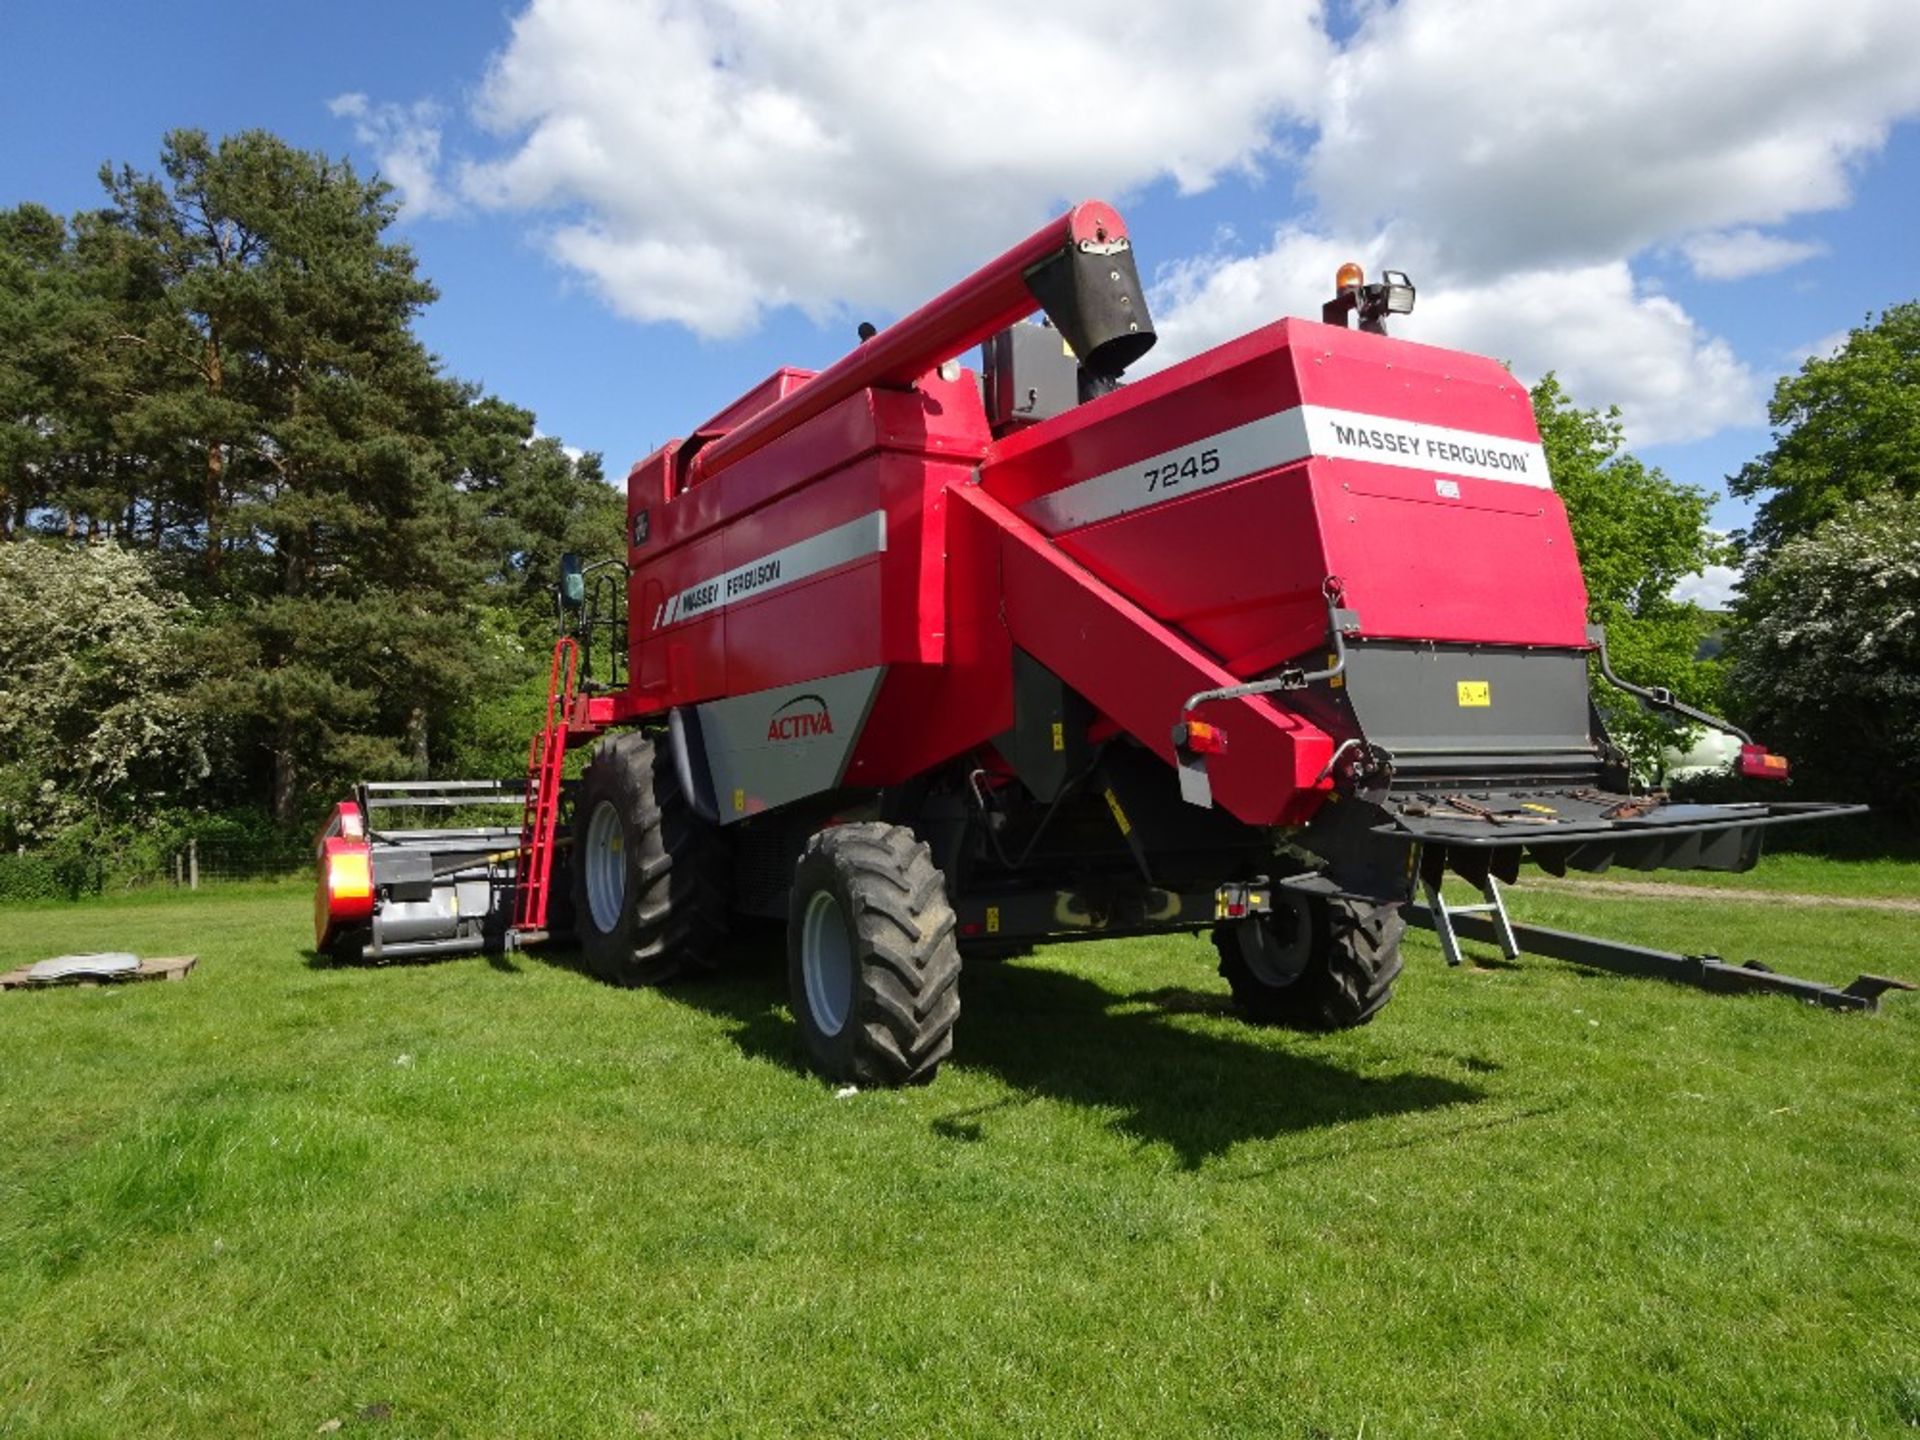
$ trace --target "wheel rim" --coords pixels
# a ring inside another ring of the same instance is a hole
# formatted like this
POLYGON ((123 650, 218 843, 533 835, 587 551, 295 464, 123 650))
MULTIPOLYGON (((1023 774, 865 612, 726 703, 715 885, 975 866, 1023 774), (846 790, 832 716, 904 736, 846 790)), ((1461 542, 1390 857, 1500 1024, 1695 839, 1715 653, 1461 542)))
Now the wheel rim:
POLYGON ((809 901, 802 926, 802 966, 807 1004, 816 1025, 825 1036, 837 1035, 846 1023, 853 1001, 853 947, 850 931, 840 904, 832 893, 820 890, 809 901))
POLYGON ((1306 901, 1284 896, 1285 908, 1275 910, 1269 921, 1262 922, 1254 943, 1242 946, 1248 968, 1261 984, 1275 988, 1289 987, 1305 972, 1312 944, 1312 925, 1306 901))
POLYGON ((592 921, 597 931, 604 934, 615 932, 623 911, 627 864, 624 852, 624 830, 617 808, 609 801, 602 801, 595 809, 589 824, 584 862, 586 896, 592 921))

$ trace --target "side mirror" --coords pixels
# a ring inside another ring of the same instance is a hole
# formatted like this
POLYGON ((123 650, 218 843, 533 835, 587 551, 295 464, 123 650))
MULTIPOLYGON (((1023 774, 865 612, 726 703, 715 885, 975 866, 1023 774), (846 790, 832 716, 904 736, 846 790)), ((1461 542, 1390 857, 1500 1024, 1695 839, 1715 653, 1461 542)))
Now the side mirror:
POLYGON ((585 587, 582 563, 579 554, 568 552, 562 555, 560 562, 560 576, 557 591, 558 604, 563 610, 576 611, 582 608, 585 602, 585 587))

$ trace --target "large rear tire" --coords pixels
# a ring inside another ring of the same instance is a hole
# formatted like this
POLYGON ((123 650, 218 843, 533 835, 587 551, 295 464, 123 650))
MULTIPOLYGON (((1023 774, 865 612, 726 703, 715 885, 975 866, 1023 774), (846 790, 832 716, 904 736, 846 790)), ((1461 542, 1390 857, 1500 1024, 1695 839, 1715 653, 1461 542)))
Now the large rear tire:
POLYGON ((583 776, 575 805, 570 861, 573 929, 588 967, 605 981, 624 986, 652 985, 718 967, 728 927, 730 858, 727 841, 716 826, 697 816, 649 735, 633 731, 600 741, 583 776))
POLYGON ((1389 1000, 1402 965, 1399 945, 1406 926, 1399 906, 1286 893, 1275 894, 1275 913, 1217 926, 1213 937, 1220 954, 1220 968, 1244 1017, 1255 1023, 1312 1031, 1333 1031, 1367 1024, 1389 1000))
POLYGON ((941 871, 933 865, 930 849, 907 828, 877 822, 836 826, 812 836, 796 868, 789 915, 789 983, 792 1006, 810 1063, 825 1078, 870 1086, 896 1086, 929 1082, 952 1049, 952 1032, 959 1013, 958 984, 961 962, 955 939, 956 924, 941 871))

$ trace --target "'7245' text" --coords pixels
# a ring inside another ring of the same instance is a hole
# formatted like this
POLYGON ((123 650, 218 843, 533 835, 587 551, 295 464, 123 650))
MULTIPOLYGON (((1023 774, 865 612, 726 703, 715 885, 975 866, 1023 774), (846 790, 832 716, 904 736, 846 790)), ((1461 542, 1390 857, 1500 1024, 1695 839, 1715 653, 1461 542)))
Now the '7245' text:
POLYGON ((1149 492, 1173 488, 1188 480, 1217 473, 1221 467, 1217 449, 1209 448, 1169 457, 1160 463, 1146 468, 1144 472, 1149 492))

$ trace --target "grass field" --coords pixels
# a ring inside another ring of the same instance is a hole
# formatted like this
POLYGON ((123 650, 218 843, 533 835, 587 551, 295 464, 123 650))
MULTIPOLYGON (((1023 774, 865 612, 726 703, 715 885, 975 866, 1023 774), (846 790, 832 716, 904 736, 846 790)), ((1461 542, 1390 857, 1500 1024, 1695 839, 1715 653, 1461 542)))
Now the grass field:
POLYGON ((1877 856, 1836 857, 1790 852, 1768 855, 1759 867, 1750 872, 1697 872, 1643 875, 1622 872, 1607 878, 1666 882, 1713 889, 1760 890, 1845 896, 1899 898, 1920 902, 1920 862, 1877 856))
MULTIPOLYGON (((1231 1019, 1203 942, 1111 942, 968 971, 957 1060, 931 1089, 841 1097, 797 1069, 778 974, 764 962, 722 982, 667 992, 613 992, 553 956, 346 971, 308 963, 308 893, 292 885, 0 912, 0 969, 63 949, 112 947, 203 956, 186 983, 0 996, 0 1435, 81 1436, 373 1435, 1853 1436, 1911 1434, 1920 1417, 1920 996, 1892 996, 1873 1018, 1597 975, 1546 960, 1447 971, 1428 937, 1413 938, 1399 996, 1370 1028, 1327 1038, 1254 1031, 1231 1019)), ((1920 975, 1914 915, 1524 893, 1522 917, 1843 980, 1862 970, 1920 975)), ((1887 894, 1920 894, 1920 867, 1895 867, 1887 894)))

